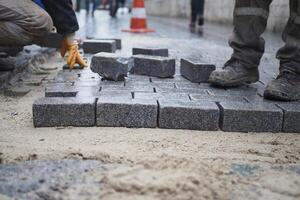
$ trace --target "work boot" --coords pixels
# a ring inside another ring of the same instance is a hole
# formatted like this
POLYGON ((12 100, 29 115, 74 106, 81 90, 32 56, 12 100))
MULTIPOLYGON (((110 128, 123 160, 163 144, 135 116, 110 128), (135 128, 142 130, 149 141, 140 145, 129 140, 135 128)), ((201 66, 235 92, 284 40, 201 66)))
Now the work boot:
POLYGON ((251 69, 244 67, 242 63, 238 60, 236 60, 230 59, 224 66, 222 70, 212 72, 210 76, 208 81, 213 85, 224 87, 236 87, 241 86, 245 84, 256 83, 259 79, 259 72, 257 68, 253 68, 251 69))
POLYGON ((267 99, 285 101, 293 101, 300 100, 300 75, 297 74, 292 72, 286 71, 282 72, 281 72, 279 76, 268 84, 264 93, 264 97, 267 99))

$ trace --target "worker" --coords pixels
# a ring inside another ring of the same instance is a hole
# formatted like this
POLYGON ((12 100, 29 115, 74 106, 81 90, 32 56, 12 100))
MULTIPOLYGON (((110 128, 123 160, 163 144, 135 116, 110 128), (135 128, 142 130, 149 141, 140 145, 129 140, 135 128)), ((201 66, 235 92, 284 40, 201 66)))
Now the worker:
POLYGON ((75 33, 79 28, 75 13, 73 9, 71 0, 44 0, 37 2, 45 8, 43 9, 36 3, 31 0, 0 0, 0 46, 23 46, 33 44, 39 39, 48 35, 55 27, 58 33, 64 36, 61 48, 61 54, 63 57, 68 53, 67 63, 70 69, 74 68, 75 64, 78 64, 83 67, 87 66, 85 62, 80 55, 78 51, 78 45, 75 39, 75 33))
MULTIPOLYGON (((223 87, 233 87, 240 86, 247 83, 256 83, 259 79, 259 72, 258 68, 265 49, 265 42, 261 35, 265 31, 269 14, 269 7, 273 0, 236 0, 234 14, 234 31, 229 43, 233 51, 231 58, 225 64, 222 70, 214 71, 210 76, 209 81, 211 84, 223 87)), ((275 80, 271 81, 267 86, 264 93, 264 97, 268 99, 287 101, 300 100, 300 0, 290 0, 290 16, 283 34, 283 39, 285 44, 277 53, 277 57, 280 61, 280 73, 275 80)))
POLYGON ((199 26, 203 26, 204 22, 204 0, 191 0, 191 19, 190 28, 192 29, 196 28, 196 23, 198 19, 198 24, 199 26))

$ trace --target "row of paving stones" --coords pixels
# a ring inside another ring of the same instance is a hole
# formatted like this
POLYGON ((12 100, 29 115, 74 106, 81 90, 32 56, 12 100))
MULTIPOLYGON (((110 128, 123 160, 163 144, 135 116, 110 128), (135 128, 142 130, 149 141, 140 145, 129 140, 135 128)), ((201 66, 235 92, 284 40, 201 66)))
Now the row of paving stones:
POLYGON ((247 87, 227 90, 211 87, 207 84, 192 83, 181 76, 165 79, 135 75, 130 75, 122 82, 103 81, 98 75, 88 70, 76 71, 59 71, 59 73, 53 82, 46 87, 45 97, 36 101, 33 106, 33 113, 34 125, 38 127, 69 126, 107 126, 120 127, 151 128, 158 127, 162 128, 202 130, 214 131, 220 129, 224 131, 255 132, 300 132, 300 103, 283 103, 263 100, 258 94, 258 87, 247 87))

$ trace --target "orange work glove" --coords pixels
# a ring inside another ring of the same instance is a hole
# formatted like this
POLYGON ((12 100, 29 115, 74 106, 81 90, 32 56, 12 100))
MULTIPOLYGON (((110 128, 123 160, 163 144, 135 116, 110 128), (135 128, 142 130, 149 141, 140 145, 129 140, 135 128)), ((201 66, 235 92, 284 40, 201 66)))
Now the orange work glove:
POLYGON ((68 51, 67 65, 68 65, 70 69, 73 69, 76 63, 80 65, 82 67, 87 67, 87 65, 86 63, 81 56, 78 50, 78 45, 75 39, 74 40, 74 35, 72 35, 64 38, 62 46, 60 50, 61 56, 64 57, 68 51))

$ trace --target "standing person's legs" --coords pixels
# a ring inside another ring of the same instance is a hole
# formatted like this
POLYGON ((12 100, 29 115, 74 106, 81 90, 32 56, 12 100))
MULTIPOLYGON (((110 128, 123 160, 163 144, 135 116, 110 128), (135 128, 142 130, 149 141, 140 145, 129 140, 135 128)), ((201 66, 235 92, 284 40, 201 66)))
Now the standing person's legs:
POLYGON ((198 15, 197 8, 197 1, 199 0, 191 0, 191 22, 190 26, 193 27, 195 27, 195 25, 197 18, 197 13, 198 15))
POLYGON ((27 45, 33 43, 36 38, 42 37, 51 31, 53 27, 53 23, 51 17, 43 10, 30 0, 8 0, 0 0, 0 45, 5 46, 20 46, 27 45))
POLYGON ((269 83, 265 91, 264 95, 266 98, 280 100, 300 100, 300 0, 290 0, 290 17, 283 33, 283 39, 286 45, 280 49, 277 54, 277 58, 280 60, 280 74, 277 79, 269 83))
POLYGON ((205 0, 199 0, 199 4, 198 7, 199 5, 198 16, 198 25, 201 26, 204 24, 204 8, 205 0))
POLYGON ((88 15, 89 11, 90 5, 90 0, 85 0, 85 6, 86 12, 88 15))
POLYGON ((229 43, 233 50, 233 53, 230 60, 225 64, 223 70, 213 72, 210 77, 210 82, 213 84, 225 87, 232 86, 237 86, 258 81, 259 77, 258 71, 258 67, 265 48, 265 42, 261 35, 265 31, 269 14, 269 7, 272 1, 273 0, 236 0, 234 14, 234 31, 229 43))

